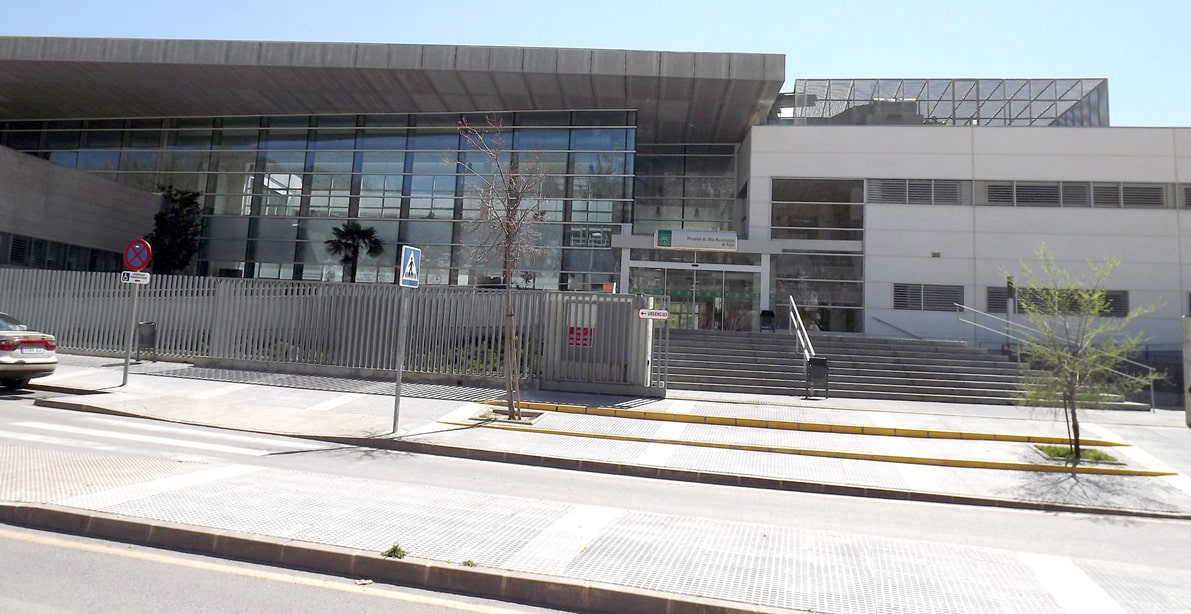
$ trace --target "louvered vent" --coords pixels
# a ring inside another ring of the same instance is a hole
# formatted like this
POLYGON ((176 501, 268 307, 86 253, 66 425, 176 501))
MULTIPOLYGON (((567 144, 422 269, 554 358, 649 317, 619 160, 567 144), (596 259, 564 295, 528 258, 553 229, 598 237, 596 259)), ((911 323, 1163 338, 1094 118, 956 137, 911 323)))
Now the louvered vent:
POLYGON ((1165 191, 1162 185, 1149 185, 1125 184, 1122 188, 1122 201, 1125 208, 1165 208, 1165 191))

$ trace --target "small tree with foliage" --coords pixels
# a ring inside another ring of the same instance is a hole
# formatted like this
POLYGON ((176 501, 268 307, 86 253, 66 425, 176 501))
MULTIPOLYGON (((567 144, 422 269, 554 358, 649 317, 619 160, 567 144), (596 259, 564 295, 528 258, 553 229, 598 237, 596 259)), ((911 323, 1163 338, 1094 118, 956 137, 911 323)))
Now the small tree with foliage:
POLYGON ((362 253, 374 258, 380 256, 384 251, 384 244, 373 227, 362 227, 357 221, 348 221, 332 229, 333 238, 323 241, 329 253, 334 256, 339 256, 346 269, 346 278, 351 283, 355 283, 358 265, 362 253))
POLYGON ((459 131, 469 147, 468 155, 459 163, 465 172, 478 180, 472 196, 478 201, 481 237, 476 257, 485 259, 493 253, 500 258, 502 269, 502 286, 504 291, 503 368, 506 390, 506 406, 510 419, 521 419, 517 343, 512 295, 514 282, 523 258, 542 254, 546 248, 541 243, 541 233, 537 226, 545 220, 543 192, 547 174, 537 171, 532 161, 518 160, 507 150, 502 122, 498 116, 489 116, 485 127, 475 128, 464 120, 459 123, 459 131))
POLYGON ((152 269, 155 274, 175 274, 187 271, 199 249, 201 233, 201 215, 200 192, 178 190, 171 186, 159 186, 164 207, 155 215, 153 231, 145 238, 153 250, 152 269))
POLYGON ((1039 271, 1035 271, 1023 261, 1021 265, 1024 275, 1016 298, 1029 324, 1022 347, 1026 368, 1022 403, 1033 406, 1061 408, 1064 413, 1074 462, 1078 463, 1082 451, 1080 439, 1079 409, 1102 406, 1106 396, 1138 391, 1159 377, 1155 372, 1138 375, 1126 375, 1122 370, 1123 364, 1145 340, 1140 333, 1126 334, 1126 328, 1137 318, 1155 310, 1153 306, 1137 307, 1122 317, 1105 317, 1113 309, 1104 284, 1120 263, 1113 257, 1100 263, 1088 262, 1089 272, 1084 278, 1073 278, 1069 272, 1058 266, 1053 256, 1043 244, 1037 252, 1039 271))

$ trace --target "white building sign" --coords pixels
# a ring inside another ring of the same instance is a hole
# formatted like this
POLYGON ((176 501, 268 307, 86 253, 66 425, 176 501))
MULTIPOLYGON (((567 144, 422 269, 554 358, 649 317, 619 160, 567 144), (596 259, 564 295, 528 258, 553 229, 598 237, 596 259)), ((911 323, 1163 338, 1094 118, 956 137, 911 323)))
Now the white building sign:
POLYGON ((710 251, 728 251, 735 252, 738 248, 738 238, 734 232, 718 231, 656 230, 655 235, 654 247, 664 249, 676 249, 710 251))

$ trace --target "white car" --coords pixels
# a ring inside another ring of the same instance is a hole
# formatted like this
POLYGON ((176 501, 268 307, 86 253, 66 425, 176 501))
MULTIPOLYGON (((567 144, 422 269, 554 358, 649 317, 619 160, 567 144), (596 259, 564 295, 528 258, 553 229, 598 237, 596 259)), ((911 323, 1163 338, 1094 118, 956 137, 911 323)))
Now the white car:
POLYGON ((10 391, 24 387, 30 379, 51 375, 57 366, 56 347, 56 339, 52 335, 28 330, 28 326, 7 314, 0 312, 0 387, 10 391))

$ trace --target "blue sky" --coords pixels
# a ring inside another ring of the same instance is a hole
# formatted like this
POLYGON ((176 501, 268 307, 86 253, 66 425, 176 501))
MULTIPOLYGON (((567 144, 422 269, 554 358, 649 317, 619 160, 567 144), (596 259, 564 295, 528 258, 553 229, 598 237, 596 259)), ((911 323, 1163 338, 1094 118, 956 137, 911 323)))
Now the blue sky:
POLYGON ((1191 20, 1191 0, 1000 0, 991 3, 968 0, 684 0, 601 0, 597 2, 569 2, 554 0, 323 0, 179 0, 0 0, 0 35, 415 43, 782 53, 786 55, 788 91, 794 78, 885 77, 926 78, 1108 77, 1113 126, 1191 126, 1191 38, 1185 31, 1191 20))

